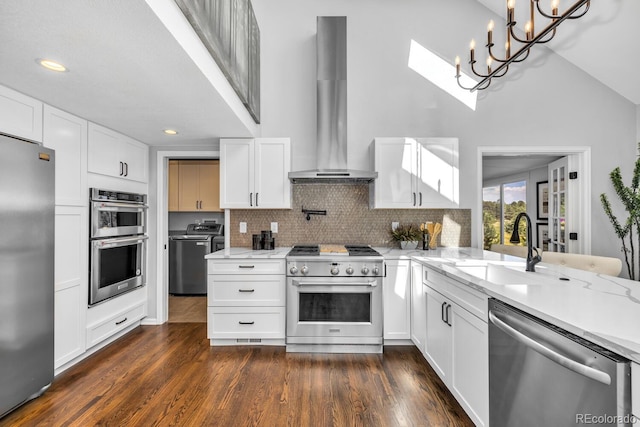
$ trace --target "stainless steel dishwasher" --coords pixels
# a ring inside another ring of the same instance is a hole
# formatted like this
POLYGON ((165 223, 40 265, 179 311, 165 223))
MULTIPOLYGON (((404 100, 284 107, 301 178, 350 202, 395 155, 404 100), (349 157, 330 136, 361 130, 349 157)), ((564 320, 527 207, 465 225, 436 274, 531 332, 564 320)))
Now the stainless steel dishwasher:
POLYGON ((185 235, 174 235, 169 237, 169 293, 173 295, 207 295, 207 265, 204 256, 219 248, 218 238, 223 235, 223 225, 215 223, 203 223, 201 224, 189 224, 185 235))
POLYGON ((631 381, 629 360, 557 327, 492 298, 489 302, 489 373, 490 427, 552 426, 556 427, 584 425, 630 426, 632 421, 631 410, 631 381))

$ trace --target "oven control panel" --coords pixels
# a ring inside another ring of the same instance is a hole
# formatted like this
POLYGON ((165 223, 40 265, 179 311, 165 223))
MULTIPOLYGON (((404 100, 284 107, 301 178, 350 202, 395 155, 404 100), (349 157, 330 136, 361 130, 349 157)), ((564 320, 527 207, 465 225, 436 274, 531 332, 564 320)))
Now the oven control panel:
POLYGON ((383 275, 382 261, 378 260, 371 260, 367 261, 363 260, 325 261, 287 260, 287 276, 300 277, 308 276, 309 277, 379 277, 383 275))

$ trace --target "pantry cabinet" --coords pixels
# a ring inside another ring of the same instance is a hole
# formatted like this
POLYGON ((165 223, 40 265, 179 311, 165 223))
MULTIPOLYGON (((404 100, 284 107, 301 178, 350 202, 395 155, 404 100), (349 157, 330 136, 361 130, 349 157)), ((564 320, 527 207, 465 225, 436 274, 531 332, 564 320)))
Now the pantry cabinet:
POLYGON ((89 172, 100 174, 123 179, 148 183, 148 146, 107 128, 93 123, 89 123, 88 130, 88 168, 89 172))
POLYGON ((169 165, 169 211, 179 211, 183 212, 200 211, 212 212, 221 211, 220 204, 220 186, 219 182, 220 168, 220 160, 170 160, 169 165))
POLYGON ((489 388, 488 377, 488 346, 487 297, 457 283, 434 270, 424 267, 423 274, 426 294, 426 331, 425 356, 432 367, 475 423, 480 426, 488 425, 488 397, 486 392, 489 388))
POLYGON ((288 175, 291 169, 290 142, 289 138, 259 138, 255 139, 220 139, 220 202, 221 208, 239 209, 291 209, 291 186, 288 175))
POLYGON ((404 208, 412 209, 421 208, 459 208, 458 140, 454 138, 375 138, 373 145, 373 158, 374 168, 378 173, 378 178, 370 187, 370 202, 372 208, 389 208, 393 209, 404 208))
POLYGON ((33 141, 42 142, 43 138, 43 103, 40 101, 3 86, 0 86, 0 132, 33 141))
POLYGON ((387 340, 409 340, 411 337, 410 327, 411 327, 410 315, 411 311, 411 303, 410 299, 411 293, 411 262, 408 260, 386 260, 385 265, 386 275, 383 280, 383 290, 384 334, 385 344, 388 344, 387 340))

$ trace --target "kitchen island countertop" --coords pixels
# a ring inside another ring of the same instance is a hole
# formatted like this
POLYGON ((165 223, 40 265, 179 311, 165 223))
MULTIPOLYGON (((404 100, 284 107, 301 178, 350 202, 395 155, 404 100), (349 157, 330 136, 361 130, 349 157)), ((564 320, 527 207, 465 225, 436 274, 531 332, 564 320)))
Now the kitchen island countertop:
POLYGON ((273 250, 253 250, 250 248, 235 247, 231 248, 226 248, 209 254, 205 256, 205 259, 284 259, 291 249, 290 247, 277 247, 273 250))
POLYGON ((475 248, 440 248, 432 251, 424 251, 422 256, 412 254, 410 257, 461 283, 522 310, 617 353, 635 362, 640 364, 640 283, 627 279, 590 272, 542 262, 536 265, 536 272, 525 272, 525 259, 482 250, 475 248), (515 284, 496 284, 461 271, 458 267, 463 264, 473 265, 474 261, 508 262, 511 269, 521 269, 524 275, 531 275, 531 281, 515 284), (550 281, 543 283, 550 278, 560 278, 570 279, 566 281, 550 281))

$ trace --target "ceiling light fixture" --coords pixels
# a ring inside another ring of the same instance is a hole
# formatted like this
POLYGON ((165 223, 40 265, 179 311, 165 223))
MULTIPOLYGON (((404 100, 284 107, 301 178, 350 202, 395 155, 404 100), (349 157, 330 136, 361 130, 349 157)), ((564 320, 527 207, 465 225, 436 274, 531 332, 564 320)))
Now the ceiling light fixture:
POLYGON ((172 129, 167 129, 163 130, 163 132, 168 135, 176 135, 179 133, 176 130, 172 129))
POLYGON ((547 43, 555 36, 557 27, 567 19, 576 19, 582 17, 588 12, 590 5, 590 0, 579 0, 561 14, 558 13, 559 5, 559 0, 551 0, 551 14, 543 12, 538 0, 530 0, 530 18, 525 27, 525 39, 520 38, 514 32, 515 22, 515 0, 507 0, 507 8, 506 40, 504 57, 499 57, 491 50, 494 46, 493 37, 494 21, 490 21, 487 28, 487 42, 486 46, 488 54, 486 64, 486 73, 475 70, 475 40, 471 40, 470 47, 470 58, 469 63, 472 72, 481 79, 474 87, 464 87, 460 82, 461 75, 460 66, 460 56, 455 57, 456 77, 459 86, 471 92, 488 88, 493 78, 503 77, 507 72, 510 64, 524 61, 529 55, 531 47, 538 43, 547 43), (535 18, 537 14, 549 21, 549 24, 536 34, 535 27, 535 18), (494 61, 499 64, 496 68, 491 68, 494 61), (511 53, 515 46, 520 46, 515 53, 511 53))
POLYGON ((55 61, 46 59, 36 59, 37 63, 41 65, 43 67, 49 70, 59 72, 65 72, 69 70, 63 65, 55 61))

